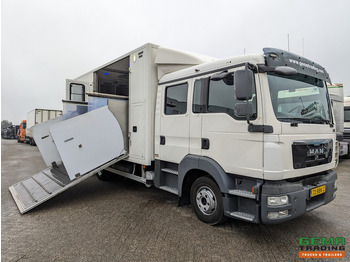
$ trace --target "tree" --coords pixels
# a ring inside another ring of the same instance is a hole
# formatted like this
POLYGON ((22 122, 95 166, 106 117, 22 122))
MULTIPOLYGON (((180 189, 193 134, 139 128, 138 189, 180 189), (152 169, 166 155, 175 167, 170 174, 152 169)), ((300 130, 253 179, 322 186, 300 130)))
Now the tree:
POLYGON ((1 123, 1 128, 3 129, 4 128, 8 128, 6 127, 12 126, 12 122, 10 122, 7 120, 2 120, 1 123))

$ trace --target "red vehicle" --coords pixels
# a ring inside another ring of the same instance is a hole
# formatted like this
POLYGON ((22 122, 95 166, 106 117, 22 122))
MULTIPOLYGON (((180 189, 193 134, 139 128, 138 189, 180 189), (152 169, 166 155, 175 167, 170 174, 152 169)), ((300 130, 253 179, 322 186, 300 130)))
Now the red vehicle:
POLYGON ((27 122, 28 121, 24 120, 20 123, 20 125, 17 135, 17 139, 18 143, 22 143, 26 142, 26 128, 27 122))

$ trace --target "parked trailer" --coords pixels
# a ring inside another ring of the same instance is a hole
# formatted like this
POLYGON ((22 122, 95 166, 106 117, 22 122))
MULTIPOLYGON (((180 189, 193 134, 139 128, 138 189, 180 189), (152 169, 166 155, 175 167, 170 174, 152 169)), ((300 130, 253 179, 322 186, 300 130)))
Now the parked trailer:
POLYGON ((27 143, 34 146, 35 142, 32 133, 32 127, 39 124, 62 115, 62 110, 42 109, 35 109, 27 113, 27 120, 26 137, 25 139, 27 143))
POLYGON ((169 192, 179 196, 179 205, 191 205, 198 218, 204 222, 213 225, 222 222, 228 217, 256 223, 274 224, 287 221, 332 201, 335 197, 337 173, 332 169, 336 166, 334 121, 326 83, 330 81, 327 71, 316 63, 286 51, 266 47, 261 55, 244 55, 219 60, 166 48, 152 44, 147 44, 73 80, 67 80, 67 90, 63 116, 33 127, 34 138, 48 168, 32 177, 14 185, 9 188, 22 214, 68 188, 95 174, 101 179, 106 179, 106 172, 120 175, 169 192))
POLYGON ((331 85, 327 85, 332 104, 335 121, 336 125, 335 125, 338 144, 338 151, 335 153, 338 153, 339 157, 344 156, 342 157, 350 158, 350 150, 348 141, 344 141, 344 101, 343 84, 335 84, 331 85))

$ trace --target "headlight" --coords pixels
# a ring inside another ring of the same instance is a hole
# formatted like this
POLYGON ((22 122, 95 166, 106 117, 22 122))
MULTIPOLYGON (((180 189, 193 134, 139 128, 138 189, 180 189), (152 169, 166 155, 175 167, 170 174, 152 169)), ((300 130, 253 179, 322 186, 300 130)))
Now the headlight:
POLYGON ((272 212, 268 212, 268 219, 277 219, 285 217, 289 216, 288 215, 288 210, 282 210, 284 211, 272 212))
POLYGON ((276 197, 267 197, 267 205, 270 206, 276 206, 289 204, 289 201, 288 196, 280 196, 276 197))

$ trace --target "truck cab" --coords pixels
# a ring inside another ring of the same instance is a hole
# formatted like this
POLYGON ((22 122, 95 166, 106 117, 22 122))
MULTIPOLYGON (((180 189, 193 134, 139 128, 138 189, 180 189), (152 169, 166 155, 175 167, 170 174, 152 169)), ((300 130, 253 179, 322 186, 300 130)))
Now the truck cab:
POLYGON ((226 216, 253 222, 276 223, 291 219, 333 200, 335 196, 336 187, 335 159, 335 144, 336 140, 332 110, 326 84, 330 79, 325 69, 311 61, 278 49, 266 48, 263 56, 259 55, 244 56, 212 62, 165 75, 160 81, 158 89, 156 112, 155 148, 156 186, 177 189, 182 203, 191 203, 197 216, 203 221, 212 224, 218 223, 226 216), (177 170, 178 179, 172 179, 171 173, 176 173, 172 170, 177 170))

